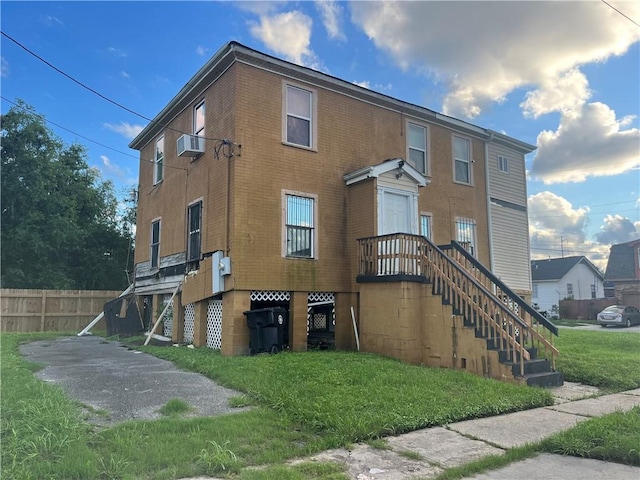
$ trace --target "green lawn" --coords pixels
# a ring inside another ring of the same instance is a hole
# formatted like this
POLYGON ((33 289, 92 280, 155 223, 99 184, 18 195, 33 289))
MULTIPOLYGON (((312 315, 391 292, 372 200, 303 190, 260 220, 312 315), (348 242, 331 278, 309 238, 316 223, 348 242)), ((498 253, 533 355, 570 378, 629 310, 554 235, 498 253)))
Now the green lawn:
MULTIPOLYGON (((172 361, 184 369, 200 372, 243 393, 231 402, 235 406, 253 405, 252 410, 215 418, 184 418, 189 409, 178 401, 169 402, 163 410, 166 416, 157 421, 132 421, 110 428, 96 428, 84 422, 81 408, 55 386, 36 379, 33 374, 39 367, 25 361, 18 353, 19 342, 37 339, 43 335, 1 334, 2 477, 28 480, 50 478, 77 479, 167 479, 198 475, 227 476, 243 479, 347 479, 342 468, 329 464, 281 465, 288 459, 307 456, 331 448, 429 426, 551 404, 550 392, 481 378, 462 372, 413 366, 374 355, 349 352, 284 353, 275 356, 225 357, 209 349, 142 347, 144 351, 172 361), (243 467, 266 464, 266 469, 254 470, 243 467)), ((557 344, 562 354, 557 364, 568 380, 597 385, 615 391, 640 387, 640 335, 628 333, 561 330, 557 344)), ((631 413, 591 420, 538 447, 546 450, 636 464, 628 445, 638 444, 638 409, 631 413)), ((528 452, 483 462, 483 469, 532 453, 528 452)))

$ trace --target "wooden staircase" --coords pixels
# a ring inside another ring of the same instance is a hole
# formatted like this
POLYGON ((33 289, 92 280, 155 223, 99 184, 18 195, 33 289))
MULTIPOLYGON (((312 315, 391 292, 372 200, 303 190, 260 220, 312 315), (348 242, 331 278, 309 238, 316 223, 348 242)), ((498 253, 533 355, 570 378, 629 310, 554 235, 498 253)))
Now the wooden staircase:
POLYGON ((464 328, 473 329, 476 338, 485 339, 487 351, 497 351, 499 361, 510 368, 514 378, 533 386, 550 387, 562 385, 564 376, 555 370, 555 359, 559 353, 553 343, 553 337, 559 333, 556 327, 511 290, 456 242, 439 247, 424 237, 400 233, 359 239, 359 270, 358 281, 417 281, 431 284, 432 294, 440 296, 442 303, 451 306, 453 314, 462 318, 464 328))

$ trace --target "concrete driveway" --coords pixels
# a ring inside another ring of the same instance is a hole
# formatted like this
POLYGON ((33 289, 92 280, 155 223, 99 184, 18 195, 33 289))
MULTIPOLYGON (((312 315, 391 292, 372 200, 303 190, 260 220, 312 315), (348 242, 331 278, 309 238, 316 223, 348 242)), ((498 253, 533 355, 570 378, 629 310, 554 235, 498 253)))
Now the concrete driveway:
POLYGON ((598 325, 592 325, 587 325, 575 326, 560 326, 557 328, 568 329, 583 330, 596 331, 607 332, 630 333, 640 333, 640 325, 635 325, 631 327, 602 327, 598 325))
POLYGON ((28 360, 45 366, 35 375, 40 379, 60 385, 69 396, 88 406, 89 422, 109 425, 119 422, 136 419, 156 419, 162 417, 158 410, 171 399, 181 399, 193 408, 192 416, 211 416, 238 412, 244 410, 228 406, 229 399, 242 393, 218 385, 203 375, 179 370, 172 363, 138 351, 130 349, 117 342, 91 336, 78 337, 74 336, 25 344, 20 347, 21 354, 28 360), (107 416, 96 414, 92 409, 106 412, 107 416))

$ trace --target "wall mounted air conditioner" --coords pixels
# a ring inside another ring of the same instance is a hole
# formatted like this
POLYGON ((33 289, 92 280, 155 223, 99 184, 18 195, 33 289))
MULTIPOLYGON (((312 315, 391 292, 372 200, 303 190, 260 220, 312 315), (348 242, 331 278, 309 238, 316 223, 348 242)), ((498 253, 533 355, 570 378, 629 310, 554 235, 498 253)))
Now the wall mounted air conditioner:
POLYGON ((177 143, 177 156, 185 156, 194 157, 204 153, 204 138, 199 136, 184 134, 178 138, 177 143))

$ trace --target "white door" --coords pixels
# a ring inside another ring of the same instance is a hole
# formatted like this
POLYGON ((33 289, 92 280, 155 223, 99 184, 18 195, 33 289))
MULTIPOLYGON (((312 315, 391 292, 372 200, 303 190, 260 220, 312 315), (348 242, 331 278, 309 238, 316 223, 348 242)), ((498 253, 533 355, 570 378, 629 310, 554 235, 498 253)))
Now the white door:
POLYGON ((379 207, 381 211, 379 226, 379 235, 395 233, 412 233, 411 208, 411 195, 406 195, 384 191, 382 197, 382 203, 379 207))
MULTIPOLYGON (((384 235, 398 233, 414 233, 416 222, 413 221, 413 197, 410 193, 406 194, 385 191, 381 192, 379 208, 379 235, 384 235)), ((380 240, 378 246, 378 275, 393 275, 403 273, 415 273, 416 263, 405 258, 400 258, 399 254, 403 252, 407 253, 413 249, 415 245, 409 245, 411 240, 395 238, 380 240)))

